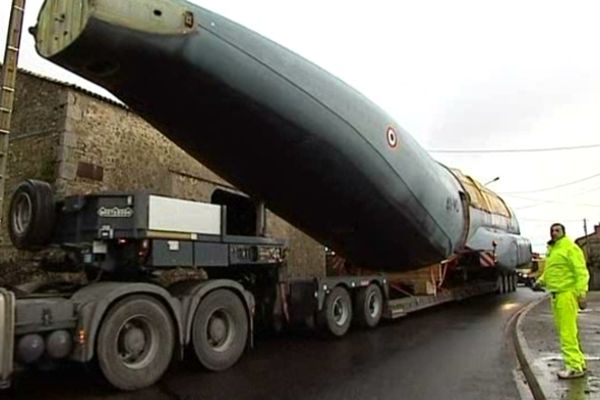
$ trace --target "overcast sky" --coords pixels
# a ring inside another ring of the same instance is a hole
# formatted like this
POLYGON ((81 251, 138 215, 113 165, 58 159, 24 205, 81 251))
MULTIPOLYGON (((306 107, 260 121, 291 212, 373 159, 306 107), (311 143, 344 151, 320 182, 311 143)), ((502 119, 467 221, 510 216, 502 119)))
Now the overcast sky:
MULTIPOLYGON (((532 240, 535 250, 544 251, 549 223, 563 220, 571 237, 583 236, 583 219, 587 218, 590 232, 600 219, 600 147, 547 152, 445 153, 433 150, 515 150, 580 146, 600 144, 600 53, 598 49, 600 5, 594 1, 485 1, 441 0, 399 1, 379 0, 363 1, 321 0, 287 1, 197 0, 193 2, 230 18, 284 45, 323 67, 355 87, 385 109, 439 161, 461 169, 483 182, 501 178, 488 186, 501 194, 518 215, 524 235, 532 240)), ((106 92, 43 60, 35 52, 32 38, 27 34, 21 48, 20 67, 77 84, 102 93, 106 92)), ((0 0, 0 44, 3 48, 11 0, 0 0)), ((43 0, 27 0, 26 27, 33 26, 43 0)))

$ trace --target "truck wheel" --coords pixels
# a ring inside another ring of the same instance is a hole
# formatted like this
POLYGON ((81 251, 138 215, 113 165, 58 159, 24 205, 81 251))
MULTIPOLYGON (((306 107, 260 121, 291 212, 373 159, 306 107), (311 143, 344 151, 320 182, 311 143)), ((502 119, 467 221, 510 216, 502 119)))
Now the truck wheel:
POLYGON ((138 295, 126 298, 115 304, 109 311, 101 325, 97 341, 97 355, 100 368, 104 376, 110 384, 121 390, 135 390, 150 386, 159 380, 168 367, 172 359, 175 340, 175 334, 171 317, 163 305, 157 300, 148 296, 138 295))
POLYGON ((502 275, 500 274, 498 274, 496 282, 496 293, 499 294, 503 294, 504 292, 504 280, 502 275))
POLYGON ((222 371, 234 365, 243 354, 248 336, 248 318, 246 309, 237 295, 230 290, 220 289, 209 293, 201 302, 195 312, 192 329, 192 344, 198 360, 206 369, 213 371, 222 371))
POLYGON ((371 328, 377 326, 381 319, 383 308, 383 296, 381 290, 377 284, 371 284, 365 288, 358 289, 355 299, 354 308, 356 322, 361 326, 371 328))
POLYGON ((352 303, 348 292, 345 288, 338 286, 333 289, 327 296, 324 303, 323 308, 318 315, 319 326, 333 336, 340 337, 346 334, 350 326, 352 318, 352 303))
POLYGON ((8 226, 10 239, 16 248, 24 250, 35 250, 40 248, 49 243, 53 231, 56 217, 54 200, 51 186, 45 182, 34 180, 26 180, 17 187, 12 197, 9 212, 9 222, 8 226))

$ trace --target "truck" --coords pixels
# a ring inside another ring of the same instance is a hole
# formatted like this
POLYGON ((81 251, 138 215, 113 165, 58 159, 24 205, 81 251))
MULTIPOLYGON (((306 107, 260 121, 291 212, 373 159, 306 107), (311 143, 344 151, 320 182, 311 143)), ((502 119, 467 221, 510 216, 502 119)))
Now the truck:
MULTIPOLYGON (((346 271, 351 274, 288 279, 285 241, 260 235, 230 235, 236 215, 234 207, 178 199, 141 192, 76 195, 56 201, 49 183, 29 179, 19 185, 12 197, 9 213, 9 232, 15 246, 32 251, 45 247, 60 249, 64 255, 56 270, 85 272, 86 282, 19 286, 0 289, 0 374, 2 386, 8 388, 13 371, 65 361, 96 363, 108 383, 121 390, 134 390, 149 386, 158 381, 174 358, 179 359, 191 353, 206 370, 221 371, 232 366, 252 344, 255 331, 267 329, 276 331, 305 322, 333 337, 343 337, 352 325, 374 329, 383 318, 395 319, 416 311, 447 302, 496 291, 504 293, 516 290, 516 274, 491 266, 483 269, 480 258, 493 256, 474 251, 417 271, 414 277, 346 271), (173 278, 168 274, 182 270, 186 272, 173 278)), ((264 233, 260 224, 247 227, 264 233)))
POLYGON ((7 288, 0 290, 0 382, 7 387, 14 371, 24 367, 67 360, 96 364, 108 382, 120 390, 135 390, 157 383, 172 359, 191 354, 206 369, 219 372, 232 366, 253 343, 254 333, 263 329, 279 330, 304 322, 334 337, 343 337, 353 325, 374 329, 383 318, 394 319, 428 307, 485 293, 515 291, 515 267, 528 263, 532 253, 529 241, 521 235, 516 215, 500 197, 467 175, 436 162, 389 116, 361 94, 308 61, 253 32, 207 10, 179 0, 56 0, 43 3, 36 26, 32 28, 38 54, 108 89, 169 138, 256 201, 256 222, 241 217, 235 207, 183 200, 140 192, 85 194, 55 200, 48 183, 27 179, 12 194, 8 223, 12 243, 23 251, 51 247, 64 253, 63 261, 53 267, 85 271, 86 282, 7 288), (268 207, 325 245, 332 273, 325 277, 288 278, 285 241, 264 236, 264 207, 268 207))

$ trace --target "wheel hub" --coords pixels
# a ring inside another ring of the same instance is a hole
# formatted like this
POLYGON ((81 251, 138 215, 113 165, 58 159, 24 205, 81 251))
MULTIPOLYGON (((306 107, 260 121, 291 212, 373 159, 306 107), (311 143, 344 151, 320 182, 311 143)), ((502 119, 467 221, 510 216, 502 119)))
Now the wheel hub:
POLYGON ((207 329, 207 337, 208 343, 214 351, 224 351, 228 349, 233 339, 233 323, 232 318, 226 311, 221 309, 214 312, 208 320, 207 329))
POLYGON ((347 308, 342 299, 339 297, 335 299, 333 306, 333 314, 335 323, 339 326, 341 326, 345 324, 348 318, 348 312, 347 308))
POLYGON ((374 318, 379 314, 380 308, 380 304, 375 293, 370 293, 368 300, 368 309, 369 315, 373 318, 374 318))
POLYGON ((150 363, 155 356, 159 345, 157 342, 158 334, 156 329, 149 321, 142 317, 133 317, 123 324, 119 332, 117 344, 119 354, 122 361, 126 366, 132 369, 136 369, 143 368, 150 363))
POLYGON ((209 333, 210 339, 214 342, 221 343, 226 336, 227 330, 226 322, 223 319, 218 317, 211 318, 209 329, 209 333))
POLYGON ((13 228, 17 234, 22 234, 25 232, 31 221, 32 215, 32 206, 31 199, 25 194, 21 193, 16 201, 15 212, 13 219, 13 228))
POLYGON ((136 327, 128 329, 124 336, 124 347, 126 352, 136 357, 140 355, 143 351, 145 347, 146 343, 146 339, 143 330, 136 327))

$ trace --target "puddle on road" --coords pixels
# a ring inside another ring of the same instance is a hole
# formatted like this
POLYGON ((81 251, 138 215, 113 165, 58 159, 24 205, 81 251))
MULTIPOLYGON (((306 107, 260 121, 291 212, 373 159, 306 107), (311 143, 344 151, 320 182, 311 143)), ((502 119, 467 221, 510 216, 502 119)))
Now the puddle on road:
POLYGON ((589 376, 585 379, 578 379, 565 382, 563 392, 561 395, 560 399, 569 400, 579 400, 600 399, 600 379, 596 377, 591 377, 589 376))
POLYGON ((594 356, 590 356, 586 357, 589 372, 586 377, 580 379, 566 380, 561 380, 556 376, 556 372, 563 368, 562 360, 559 354, 550 354, 546 353, 547 355, 538 359, 534 362, 534 366, 537 371, 536 375, 548 400, 600 400, 600 357, 594 356))

